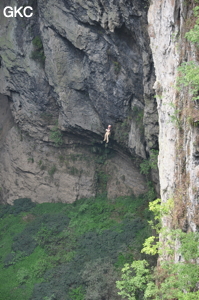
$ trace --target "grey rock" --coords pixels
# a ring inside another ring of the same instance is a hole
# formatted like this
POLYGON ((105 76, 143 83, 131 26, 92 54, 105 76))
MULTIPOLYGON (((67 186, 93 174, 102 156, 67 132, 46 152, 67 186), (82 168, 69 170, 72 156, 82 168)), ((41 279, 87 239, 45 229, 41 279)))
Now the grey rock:
MULTIPOLYGON (((147 12, 145 1, 132 1, 128 0, 112 1, 105 0, 97 1, 69 0, 47 1, 38 0, 34 5, 34 17, 29 19, 0 17, 0 55, 1 59, 0 76, 0 94, 8 96, 12 104, 11 109, 14 120, 23 134, 28 135, 38 147, 47 144, 53 148, 53 141, 49 138, 51 130, 49 126, 57 123, 64 136, 64 146, 83 143, 82 137, 87 146, 92 144, 94 138, 99 143, 108 124, 112 124, 113 132, 111 139, 113 148, 119 153, 127 152, 129 157, 133 154, 145 158, 153 148, 158 149, 158 127, 156 106, 153 89, 154 77, 154 71, 147 29, 147 12), (137 124, 136 118, 131 118, 133 106, 143 107, 144 113, 143 117, 144 131, 140 132, 140 124, 137 124), (129 124, 125 137, 121 139, 117 133, 114 137, 114 129, 128 119, 129 124), (40 46, 34 44, 35 38, 39 40, 40 46)), ((77 190, 85 190, 88 184, 88 196, 95 195, 93 173, 87 179, 79 178, 77 190)), ((86 193, 71 191, 71 202, 86 193)), ((35 173, 29 176, 29 183, 23 185, 26 186, 37 177, 35 173)), ((1 169, 2 178, 9 175, 5 169, 1 169)), ((7 2, 3 1, 0 5, 1 12, 7 2)), ((9 143, 3 146, 12 153, 9 143)), ((10 172, 14 172, 15 166, 10 166, 10 172)), ((45 192, 44 186, 42 186, 40 195, 45 192)), ((16 195, 21 195, 16 187, 15 191, 16 195)), ((66 192, 62 179, 63 189, 62 193, 66 192)), ((10 136, 15 134, 12 129, 10 136)), ((5 196, 9 200, 14 198, 5 196)), ((38 200, 34 194, 33 199, 38 200)), ((124 187, 122 193, 126 193, 124 187)), ((25 152, 21 151, 23 157, 25 152)))

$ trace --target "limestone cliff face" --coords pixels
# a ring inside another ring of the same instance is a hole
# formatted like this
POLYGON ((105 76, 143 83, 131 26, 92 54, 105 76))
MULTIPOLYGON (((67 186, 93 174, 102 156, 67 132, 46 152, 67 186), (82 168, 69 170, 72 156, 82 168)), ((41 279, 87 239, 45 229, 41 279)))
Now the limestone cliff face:
POLYGON ((175 205, 174 214, 170 220, 166 218, 164 221, 167 226, 179 226, 185 231, 190 229, 195 230, 199 224, 198 219, 198 190, 199 186, 198 171, 198 130, 197 126, 193 126, 195 121, 197 121, 199 116, 197 103, 194 103, 188 89, 182 89, 178 92, 176 89, 176 82, 178 73, 177 68, 182 61, 196 60, 196 52, 193 46, 184 39, 185 32, 191 29, 187 26, 189 18, 193 20, 192 8, 194 7, 194 1, 185 2, 180 0, 162 0, 158 1, 152 1, 148 14, 150 42, 152 50, 155 68, 156 78, 155 86, 158 103, 159 125, 160 125, 159 138, 160 151, 159 154, 159 169, 161 193, 162 202, 170 198, 174 199, 175 205))
MULTIPOLYGON (((56 201, 71 202, 82 197, 95 196, 97 192, 106 189, 110 197, 134 193, 139 194, 147 190, 145 179, 139 173, 139 169, 132 157, 148 158, 151 149, 157 149, 158 122, 153 87, 155 79, 152 59, 147 30, 147 1, 110 1, 58 0, 18 1, 18 5, 31 5, 34 9, 34 16, 30 18, 6 18, 1 15, 8 2, 4 0, 0 2, 0 91, 2 104, 1 109, 5 110, 9 106, 7 113, 12 119, 7 127, 2 121, 2 131, 0 165, 1 199, 10 202, 19 197, 31 197, 33 201, 56 201), (109 149, 100 144, 107 124, 112 124, 113 132, 109 149), (53 129, 58 135, 62 132, 62 143, 56 147, 56 142, 50 137, 53 129), (99 162, 99 156, 103 161, 103 167, 99 162)), ((153 177, 158 184, 157 172, 153 177)), ((12 0, 9 5, 17 5, 12 0)))

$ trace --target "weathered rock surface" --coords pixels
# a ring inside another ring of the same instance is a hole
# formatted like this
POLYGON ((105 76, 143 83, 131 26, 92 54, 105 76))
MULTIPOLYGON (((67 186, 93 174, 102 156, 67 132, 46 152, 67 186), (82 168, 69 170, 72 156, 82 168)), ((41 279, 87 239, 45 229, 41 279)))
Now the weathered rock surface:
POLYGON ((176 89, 176 84, 178 73, 177 67, 184 61, 195 60, 195 48, 184 38, 185 32, 189 30, 187 26, 186 20, 194 18, 191 11, 194 5, 193 1, 186 2, 179 0, 162 0, 160 1, 153 1, 150 7, 148 16, 150 41, 153 55, 156 77, 155 87, 158 101, 158 110, 160 131, 159 132, 159 144, 160 148, 159 157, 159 168, 161 195, 162 201, 166 202, 169 198, 173 198, 175 203, 174 214, 169 220, 165 218, 164 222, 166 226, 178 226, 185 231, 191 230, 195 230, 199 224, 198 217, 198 193, 199 189, 198 166, 198 128, 193 124, 199 119, 198 106, 192 101, 192 97, 187 88, 182 89, 178 92, 176 89))
MULTIPOLYGON (((58 121, 58 126, 64 134, 64 144, 66 148, 71 144, 78 145, 82 143, 82 136, 87 146, 93 143, 100 143, 105 129, 108 124, 112 124, 113 128, 112 143, 111 147, 117 151, 118 161, 122 162, 123 156, 137 155, 145 159, 149 154, 151 149, 158 149, 158 144, 157 140, 158 128, 156 105, 152 87, 154 82, 154 71, 147 30, 147 1, 95 1, 71 0, 47 1, 28 1, 34 8, 34 18, 0 18, 0 55, 1 59, 0 76, 0 93, 9 97, 13 117, 22 135, 28 135, 29 139, 21 144, 17 143, 17 132, 13 129, 9 132, 7 141, 2 151, 1 160, 2 165, 0 178, 4 189, 1 195, 5 201, 12 201, 14 197, 29 196, 35 201, 66 201, 63 194, 68 193, 71 202, 80 197, 93 196, 96 192, 94 174, 95 163, 88 167, 82 163, 82 168, 88 176, 78 175, 72 182, 70 176, 63 176, 62 171, 57 170, 54 176, 59 183, 56 189, 52 187, 54 183, 41 179, 43 175, 36 166, 43 156, 41 149, 53 149, 52 141, 49 137, 53 125, 58 121), (31 152, 31 143, 35 145, 34 163, 27 162, 27 153, 31 152), (23 174, 23 180, 20 185, 15 184, 17 173, 23 174), (48 188, 50 198, 45 194, 48 188), (20 189, 24 185, 24 192, 20 189), (34 171, 30 174, 32 167, 34 171), (11 149, 13 144, 15 149, 11 149)), ((140 186, 133 180, 116 187, 116 183, 108 184, 108 195, 112 197, 127 194, 133 191, 138 194, 146 190, 143 177, 139 177, 141 181, 140 186), (115 188, 111 190, 114 184, 115 188)), ((125 163, 120 163, 120 173, 127 178, 134 178, 138 176, 138 171, 135 167, 127 171, 125 163)), ((50 156, 46 165, 54 164, 58 165, 59 161, 50 156)), ((0 4, 1 13, 7 2, 3 0, 0 4)), ((114 181, 120 175, 113 174, 114 181)), ((28 4, 23 0, 19 5, 28 4)))
POLYGON ((81 198, 88 197, 93 197, 99 192, 103 192, 107 191, 108 197, 114 198, 120 195, 129 195, 133 194, 137 195, 147 192, 145 180, 131 161, 121 157, 115 153, 112 153, 112 157, 95 154, 96 149, 82 143, 77 147, 72 139, 68 145, 59 149, 47 143, 39 142, 35 142, 30 136, 23 134, 18 127, 14 126, 7 132, 6 140, 0 156, 1 182, 1 199, 10 203, 17 197, 28 197, 39 203, 44 202, 65 202, 70 203, 81 198))
POLYGON ((170 104, 175 103, 176 92, 175 85, 177 73, 177 67, 179 63, 179 53, 176 47, 175 40, 172 39, 173 35, 177 36, 179 31, 175 18, 176 1, 164 1, 153 2, 150 7, 148 15, 149 25, 149 30, 150 42, 153 55, 156 77, 155 86, 158 104, 159 126, 160 126, 159 133, 159 143, 160 147, 159 158, 159 172, 161 187, 161 196, 163 201, 165 201, 173 194, 175 177, 175 147, 177 131, 176 124, 173 123, 171 119, 174 109, 170 104))

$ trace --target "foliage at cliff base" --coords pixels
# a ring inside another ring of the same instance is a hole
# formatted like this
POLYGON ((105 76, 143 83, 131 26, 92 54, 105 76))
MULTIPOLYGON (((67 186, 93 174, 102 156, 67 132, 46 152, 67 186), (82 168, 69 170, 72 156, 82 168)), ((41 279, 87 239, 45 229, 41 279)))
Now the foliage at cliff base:
POLYGON ((72 204, 52 203, 35 204, 29 199, 16 199, 13 206, 5 205, 0 207, 0 229, 1 233, 0 250, 0 300, 22 300, 30 299, 35 300, 70 299, 81 300, 120 299, 115 283, 121 276, 120 272, 124 264, 140 258, 140 252, 143 242, 150 234, 148 225, 149 213, 147 206, 147 201, 145 197, 124 197, 109 201, 104 195, 97 198, 79 200, 72 204))

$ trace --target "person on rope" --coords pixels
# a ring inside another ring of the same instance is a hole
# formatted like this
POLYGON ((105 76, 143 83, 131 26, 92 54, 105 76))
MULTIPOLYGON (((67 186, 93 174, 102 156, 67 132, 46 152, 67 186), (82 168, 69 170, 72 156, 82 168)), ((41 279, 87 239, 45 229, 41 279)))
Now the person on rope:
POLYGON ((109 137, 111 133, 111 125, 108 125, 108 129, 107 127, 104 137, 104 138, 103 142, 104 140, 107 144, 109 141, 109 137))

